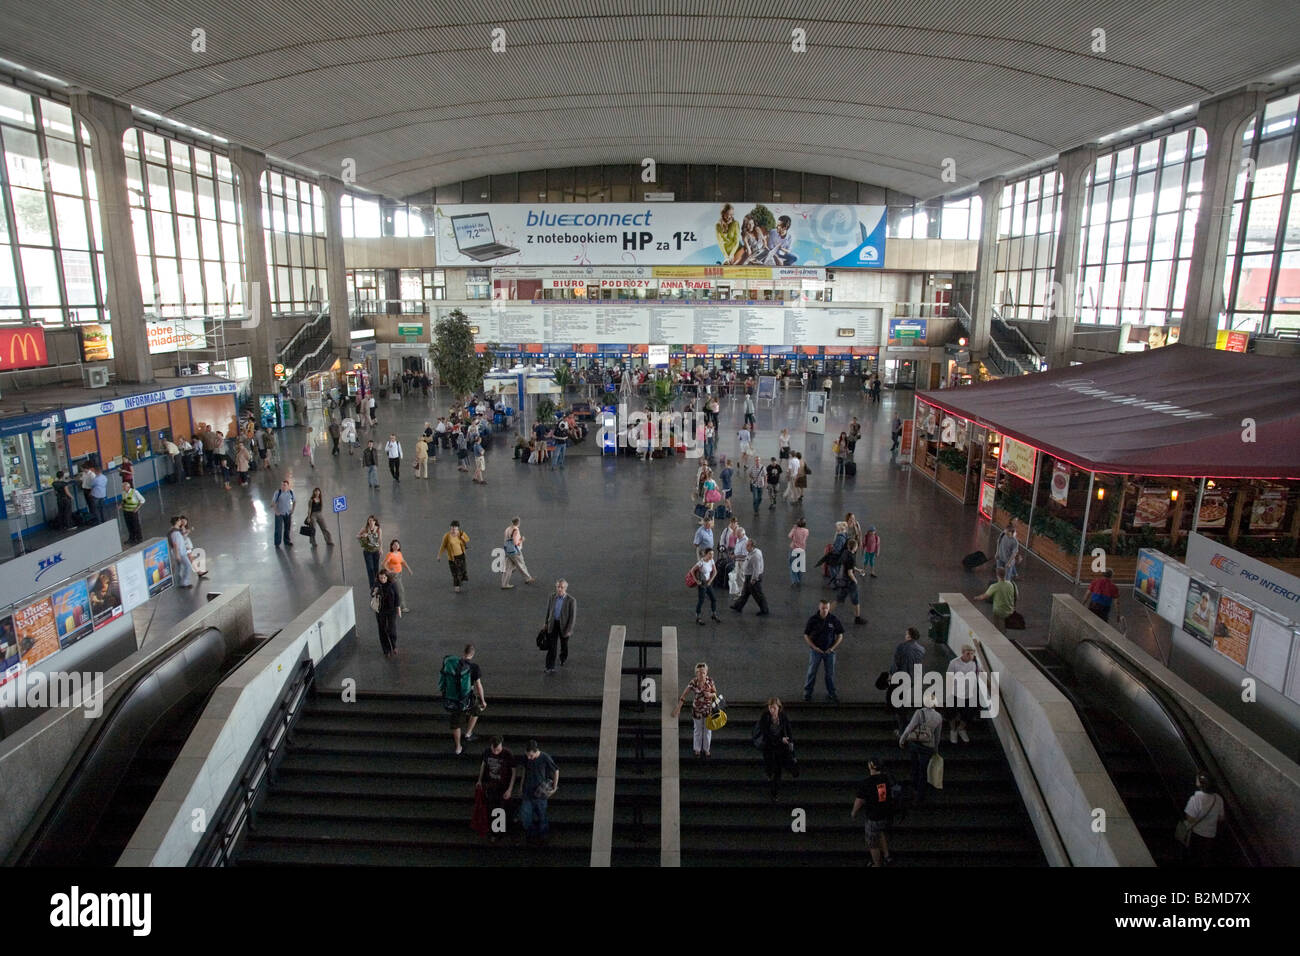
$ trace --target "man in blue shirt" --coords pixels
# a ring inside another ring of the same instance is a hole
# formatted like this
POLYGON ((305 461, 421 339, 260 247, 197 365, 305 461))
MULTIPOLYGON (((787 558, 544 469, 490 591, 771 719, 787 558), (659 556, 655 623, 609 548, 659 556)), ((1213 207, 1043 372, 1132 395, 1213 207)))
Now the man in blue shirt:
POLYGON ((702 558, 705 551, 713 549, 715 544, 713 526, 713 519, 706 516, 695 534, 693 542, 697 551, 697 560, 702 558))
POLYGON ((96 524, 103 524, 108 518, 106 503, 107 499, 107 477, 101 469, 92 467, 93 477, 90 488, 90 495, 91 511, 96 524))
POLYGON ((797 257, 791 253, 792 238, 789 234, 791 223, 790 217, 783 215, 778 219, 776 228, 769 231, 767 236, 768 260, 774 266, 791 266, 797 261, 797 257))
POLYGON ((293 547, 292 532, 292 515, 295 504, 294 494, 290 488, 290 484, 287 479, 282 481, 280 489, 273 495, 273 509, 275 524, 275 532, 274 539, 276 548, 281 545, 282 537, 285 547, 293 547))
POLYGON ((844 637, 844 629, 837 617, 830 613, 830 603, 823 598, 819 603, 818 612, 809 618, 804 630, 804 639, 809 648, 809 659, 804 688, 804 702, 811 701, 819 664, 824 666, 824 676, 827 693, 831 702, 838 703, 834 682, 835 654, 844 637))
POLYGON ((559 771, 555 762, 549 755, 542 752, 536 740, 529 740, 526 746, 519 818, 528 840, 544 844, 550 828, 547 815, 548 801, 558 791, 559 771))

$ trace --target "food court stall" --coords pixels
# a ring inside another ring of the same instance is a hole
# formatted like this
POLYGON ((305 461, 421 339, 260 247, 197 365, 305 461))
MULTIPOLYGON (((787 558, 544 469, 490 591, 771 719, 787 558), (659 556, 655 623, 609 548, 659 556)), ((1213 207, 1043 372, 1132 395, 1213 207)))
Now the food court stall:
POLYGON ((1141 549, 1156 549, 1177 559, 1186 554, 1188 536, 1194 531, 1293 574, 1300 570, 1300 366, 1293 360, 1176 345, 1034 375, 918 394, 912 463, 916 468, 1002 528, 1014 517, 1028 532, 1028 550, 1074 581, 1084 580, 1101 555, 1119 582, 1132 582, 1141 549))

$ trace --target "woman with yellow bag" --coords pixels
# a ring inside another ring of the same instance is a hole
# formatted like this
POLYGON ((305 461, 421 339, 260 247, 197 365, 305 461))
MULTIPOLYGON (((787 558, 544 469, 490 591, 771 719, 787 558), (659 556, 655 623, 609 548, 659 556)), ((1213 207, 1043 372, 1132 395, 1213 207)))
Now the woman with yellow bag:
POLYGON ((673 713, 674 718, 678 717, 688 694, 694 694, 692 708, 694 757, 710 757, 712 731, 725 725, 725 713, 721 709, 721 700, 714 683, 708 675, 708 663, 701 662, 695 665, 695 676, 686 686, 673 713))

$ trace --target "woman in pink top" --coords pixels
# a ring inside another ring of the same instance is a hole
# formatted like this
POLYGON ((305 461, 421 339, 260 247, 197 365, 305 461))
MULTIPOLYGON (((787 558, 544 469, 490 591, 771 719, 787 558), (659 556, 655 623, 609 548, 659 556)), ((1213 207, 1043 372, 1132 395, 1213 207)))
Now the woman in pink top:
POLYGON ((791 580, 793 586, 801 586, 803 572, 806 566, 806 542, 809 534, 805 519, 800 518, 787 534, 790 542, 790 562, 791 580))

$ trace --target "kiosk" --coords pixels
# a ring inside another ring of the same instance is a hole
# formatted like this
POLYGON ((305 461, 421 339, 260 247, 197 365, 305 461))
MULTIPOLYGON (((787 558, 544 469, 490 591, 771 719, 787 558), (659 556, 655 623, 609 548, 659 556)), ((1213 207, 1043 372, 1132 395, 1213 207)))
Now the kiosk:
POLYGON ((805 421, 805 429, 806 433, 825 434, 825 422, 828 396, 825 391, 810 389, 807 395, 807 401, 805 421))

